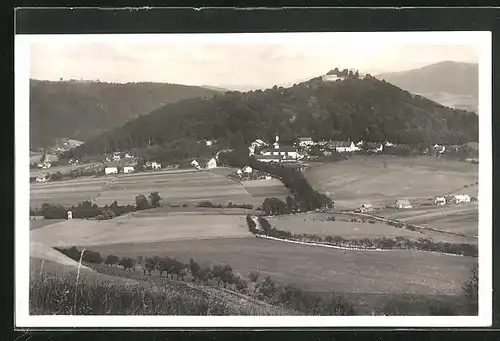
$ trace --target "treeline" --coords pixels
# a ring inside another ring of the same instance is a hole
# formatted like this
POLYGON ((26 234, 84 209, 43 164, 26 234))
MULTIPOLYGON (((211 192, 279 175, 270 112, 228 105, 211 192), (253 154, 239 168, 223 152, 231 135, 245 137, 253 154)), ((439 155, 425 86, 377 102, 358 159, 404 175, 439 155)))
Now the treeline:
MULTIPOLYGON (((121 266, 124 272, 123 276, 127 276, 125 270, 135 270, 136 264, 142 268, 143 276, 149 276, 156 275, 182 281, 190 279, 194 283, 204 285, 213 285, 238 292, 266 302, 276 306, 295 310, 303 314, 312 315, 356 315, 355 307, 343 297, 332 290, 329 295, 318 295, 311 292, 304 291, 297 287, 292 285, 281 286, 272 280, 270 276, 262 277, 258 271, 252 271, 246 278, 236 273, 230 265, 224 264, 217 264, 207 267, 203 267, 191 258, 189 263, 184 263, 179 260, 168 257, 139 257, 135 259, 128 257, 120 258, 114 255, 109 255, 105 258, 98 253, 88 250, 80 251, 75 246, 68 249, 62 248, 55 249, 78 262, 81 258, 83 262, 97 265, 101 264, 111 267, 121 266)), ((95 268, 101 272, 106 273, 106 268, 95 268)))
POLYGON ((315 243, 335 246, 347 248, 373 250, 380 249, 384 250, 395 249, 416 250, 436 252, 466 256, 477 257, 478 253, 477 245, 464 243, 459 243, 437 242, 424 238, 419 238, 418 240, 414 240, 399 236, 392 238, 384 237, 378 238, 345 239, 340 236, 327 236, 325 237, 314 234, 302 233, 304 234, 295 234, 288 231, 279 230, 274 227, 263 217, 258 217, 259 227, 249 214, 246 219, 248 228, 251 233, 255 235, 261 235, 286 240, 315 243))
POLYGON ((147 115, 126 123, 121 127, 104 133, 69 152, 75 156, 95 154, 116 150, 129 150, 156 145, 169 152, 171 158, 177 158, 176 154, 184 149, 174 146, 182 141, 218 140, 221 147, 236 148, 247 146, 256 139, 273 140, 277 130, 282 141, 291 141, 300 136, 309 136, 316 140, 389 141, 399 144, 439 143, 454 144, 478 141, 478 119, 475 113, 448 108, 419 96, 415 96, 391 84, 368 76, 363 79, 348 79, 337 82, 323 82, 320 77, 286 88, 276 86, 265 91, 229 92, 208 98, 189 99, 165 106, 147 115))
POLYGON ((40 209, 30 209, 30 216, 42 216, 46 219, 67 219, 68 210, 72 212, 72 218, 77 219, 92 219, 105 220, 112 219, 123 214, 151 208, 160 207, 161 198, 157 192, 152 192, 148 197, 141 195, 136 196, 136 205, 118 205, 117 201, 114 201, 111 205, 99 206, 96 204, 89 201, 85 201, 77 205, 67 208, 60 205, 55 205, 44 203, 40 209))
MULTIPOLYGON (((325 208, 332 208, 334 204, 333 200, 324 194, 314 190, 302 173, 298 170, 284 165, 258 162, 255 158, 249 156, 242 150, 235 150, 228 153, 219 154, 219 163, 235 167, 241 168, 247 165, 259 171, 270 174, 281 180, 285 187, 289 189, 293 195, 287 198, 287 202, 282 204, 287 207, 290 206, 292 211, 308 211, 325 208)), ((266 207, 270 207, 267 204, 271 204, 274 210, 279 209, 283 206, 277 202, 277 198, 270 198, 265 200, 267 200, 266 207)))

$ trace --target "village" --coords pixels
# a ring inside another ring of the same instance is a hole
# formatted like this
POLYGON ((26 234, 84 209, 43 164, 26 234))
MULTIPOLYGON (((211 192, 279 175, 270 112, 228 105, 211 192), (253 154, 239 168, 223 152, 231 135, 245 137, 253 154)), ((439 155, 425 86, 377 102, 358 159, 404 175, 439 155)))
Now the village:
MULTIPOLYGON (((273 142, 267 142, 261 139, 254 140, 248 147, 248 155, 254 158, 257 162, 282 164, 286 167, 292 167, 304 171, 322 159, 335 155, 349 158, 353 155, 374 155, 383 154, 389 150, 410 150, 411 148, 405 145, 388 142, 368 142, 360 141, 356 143, 352 141, 315 141, 310 137, 300 137, 290 143, 282 143, 277 133, 273 142)), ((180 165, 166 165, 156 161, 145 161, 127 152, 116 152, 104 156, 102 161, 85 165, 74 158, 68 161, 70 166, 78 167, 70 172, 74 177, 90 175, 96 177, 152 171, 178 169, 180 165)), ((368 202, 360 205, 354 211, 360 213, 372 212, 390 207, 403 210, 421 206, 440 206, 450 204, 460 204, 479 200, 466 194, 460 194, 448 195, 444 194, 431 198, 420 198, 412 202, 407 198, 395 198, 391 204, 386 203, 375 205, 368 202)), ((217 140, 202 140, 197 143, 202 143, 214 150, 213 156, 206 161, 200 158, 193 158, 187 167, 200 171, 216 169, 220 167, 219 160, 219 154, 233 150, 217 148, 217 140)), ((245 165, 227 176, 238 181, 265 180, 271 180, 274 176, 245 165)), ((425 155, 433 155, 437 158, 449 152, 456 152, 465 147, 471 149, 469 145, 445 145, 435 144, 418 153, 425 155)), ((54 170, 55 173, 48 173, 30 178, 31 182, 44 182, 63 179, 59 171, 54 170)), ((38 164, 38 168, 47 169, 52 166, 45 155, 38 164)), ((464 161, 477 162, 477 158, 468 158, 464 161)))

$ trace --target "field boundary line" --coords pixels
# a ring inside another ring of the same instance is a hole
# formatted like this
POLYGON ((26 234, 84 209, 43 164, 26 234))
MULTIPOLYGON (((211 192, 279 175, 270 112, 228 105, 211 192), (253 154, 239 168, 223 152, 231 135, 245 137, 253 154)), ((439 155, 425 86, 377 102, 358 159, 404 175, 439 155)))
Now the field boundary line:
POLYGON ((358 216, 365 217, 380 221, 387 223, 388 222, 416 227, 418 229, 431 231, 446 234, 454 235, 462 237, 473 238, 477 239, 479 237, 477 236, 473 236, 460 233, 436 229, 420 225, 410 224, 402 221, 391 219, 386 218, 375 215, 365 214, 367 213, 361 213, 349 211, 344 211, 346 212, 342 212, 342 214, 350 215, 354 215, 358 216))
POLYGON ((366 248, 346 247, 340 246, 321 243, 299 241, 279 238, 256 234, 255 236, 258 238, 262 238, 267 239, 284 242, 295 244, 305 245, 310 246, 316 246, 341 250, 354 251, 380 252, 409 251, 431 253, 451 256, 464 257, 463 255, 439 252, 435 251, 429 251, 414 249, 394 249, 366 248))

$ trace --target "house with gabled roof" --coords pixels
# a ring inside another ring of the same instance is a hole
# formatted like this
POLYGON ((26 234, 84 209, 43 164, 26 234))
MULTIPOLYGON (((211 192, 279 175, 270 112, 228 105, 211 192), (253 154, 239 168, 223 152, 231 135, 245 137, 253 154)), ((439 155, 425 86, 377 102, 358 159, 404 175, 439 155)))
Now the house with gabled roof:
POLYGON ((354 143, 355 142, 341 141, 328 141, 326 144, 326 148, 340 153, 345 152, 355 152, 353 151, 359 150, 358 149, 354 143))

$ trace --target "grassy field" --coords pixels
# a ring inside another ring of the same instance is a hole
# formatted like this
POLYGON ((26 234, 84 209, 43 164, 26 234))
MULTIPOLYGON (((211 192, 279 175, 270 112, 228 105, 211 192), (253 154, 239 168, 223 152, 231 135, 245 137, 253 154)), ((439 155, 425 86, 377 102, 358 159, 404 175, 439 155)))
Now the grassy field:
POLYGON ((347 160, 317 165, 304 172, 306 177, 314 188, 331 196, 335 201, 336 207, 343 208, 355 208, 365 203, 380 204, 392 204, 395 200, 403 198, 427 198, 462 189, 473 190, 477 196, 477 187, 463 188, 478 182, 478 166, 470 163, 445 159, 437 159, 430 156, 406 157, 400 157, 385 155, 377 156, 354 156, 347 160))
POLYGON ((58 204, 65 206, 69 206, 76 205, 86 200, 92 200, 98 196, 101 191, 112 178, 83 177, 76 179, 43 183, 32 183, 30 187, 30 206, 33 208, 41 207, 43 203, 58 204))
POLYGON ((47 169, 31 169, 30 172, 30 177, 42 176, 47 174, 48 173, 55 173, 59 171, 59 172, 64 173, 62 174, 68 173, 72 170, 75 170, 87 167, 88 166, 93 166, 99 164, 96 162, 92 163, 90 163, 75 165, 66 165, 54 166, 47 169))
POLYGON ((52 246, 95 245, 115 243, 142 243, 173 240, 225 238, 241 238, 250 237, 244 215, 206 214, 202 212, 167 213, 147 214, 137 216, 126 215, 110 220, 103 221, 72 219, 31 231, 31 240, 52 246))
POLYGON ((297 234, 308 233, 323 236, 340 236, 346 239, 375 238, 390 237, 395 237, 400 236, 416 240, 423 237, 421 233, 404 229, 393 227, 381 222, 369 223, 367 218, 365 223, 359 222, 350 222, 351 217, 339 214, 308 213, 306 214, 300 214, 266 218, 276 229, 288 231, 297 234), (327 217, 336 217, 336 221, 327 221, 327 217))
POLYGON ((270 276, 279 283, 293 283, 306 290, 329 290, 334 289, 340 292, 400 294, 404 293, 421 294, 461 294, 461 284, 469 277, 469 270, 477 259, 470 257, 460 257, 409 251, 371 252, 337 250, 318 247, 297 245, 255 238, 240 238, 234 239, 173 241, 152 243, 134 243, 93 246, 88 246, 90 250, 98 251, 105 255, 110 254, 121 256, 162 256, 177 257, 186 262, 191 257, 201 264, 229 264, 244 276, 254 269, 270 276))
POLYGON ((464 203, 456 205, 448 205, 440 207, 433 206, 416 208, 408 211, 404 210, 386 209, 379 212, 377 214, 386 218, 393 219, 428 227, 446 231, 455 232, 472 236, 477 236, 478 232, 478 203, 464 203))
POLYGON ((222 175, 203 171, 172 170, 172 171, 151 172, 134 174, 121 174, 117 176, 112 176, 96 178, 92 177, 83 177, 78 179, 44 183, 32 183, 30 193, 31 207, 40 207, 43 203, 58 204, 66 206, 74 205, 86 200, 95 200, 96 204, 101 205, 111 204, 116 199, 120 205, 135 204, 135 196, 139 194, 149 195, 149 193, 156 191, 160 193, 164 203, 179 204, 188 203, 193 204, 201 201, 208 200, 218 204, 226 204, 230 202, 237 204, 261 204, 260 198, 253 198, 241 184, 222 175))
POLYGON ((241 182, 248 192, 256 200, 258 204, 261 204, 266 198, 270 197, 274 197, 282 199, 285 199, 290 192, 283 184, 280 180, 273 178, 269 180, 255 180, 245 181, 241 182))
POLYGON ((66 220, 60 219, 30 219, 29 223, 30 225, 30 230, 33 230, 49 225, 65 221, 66 220))

